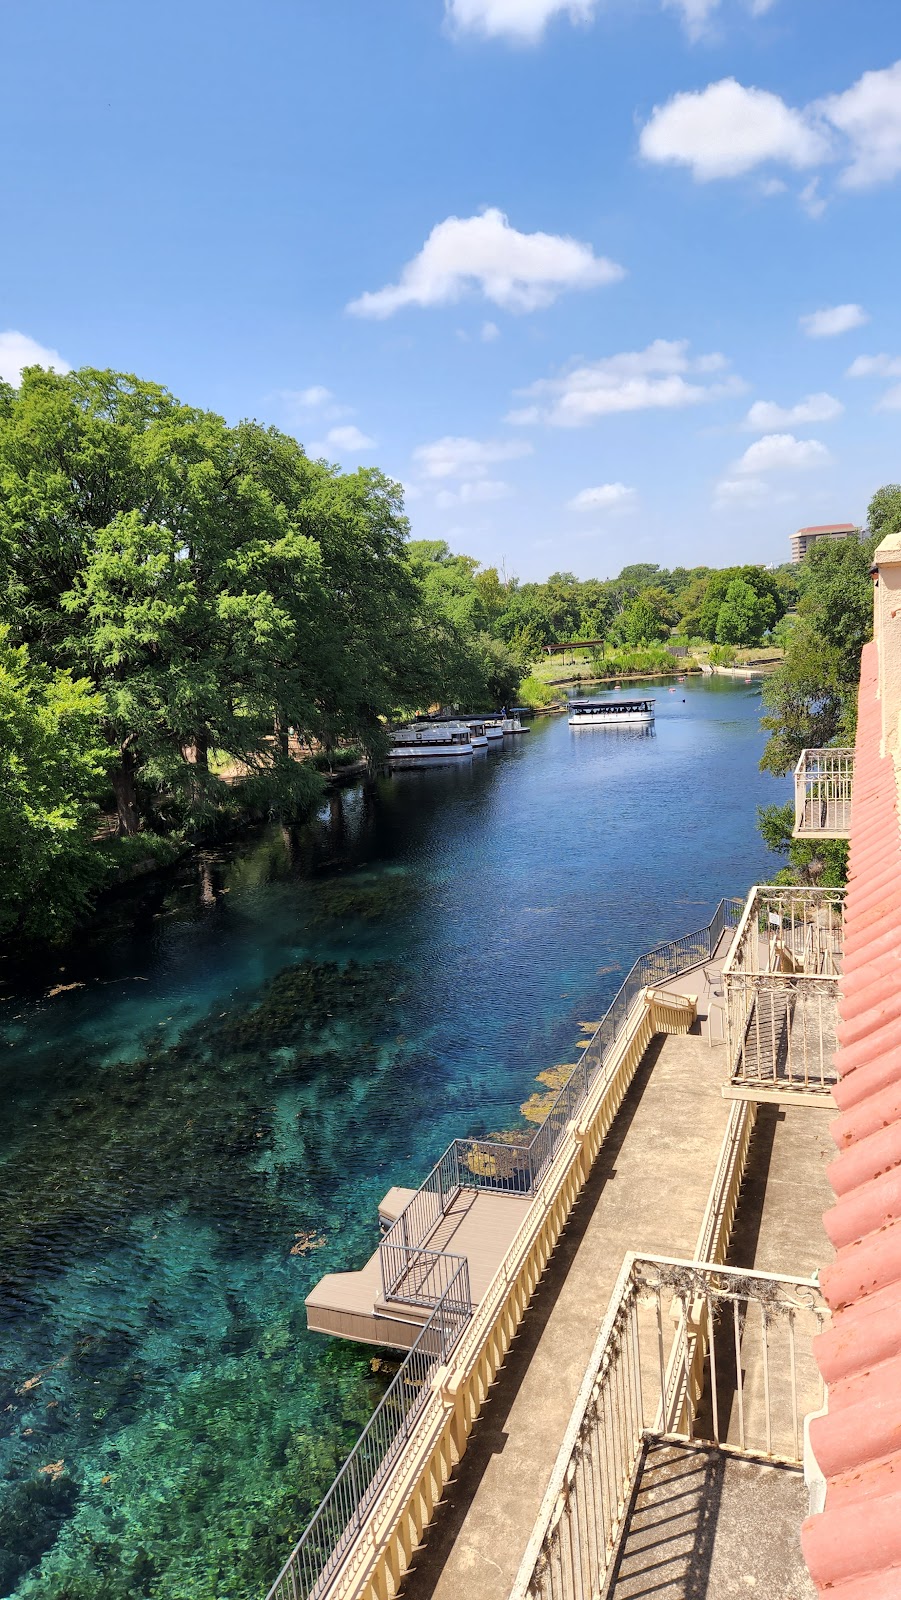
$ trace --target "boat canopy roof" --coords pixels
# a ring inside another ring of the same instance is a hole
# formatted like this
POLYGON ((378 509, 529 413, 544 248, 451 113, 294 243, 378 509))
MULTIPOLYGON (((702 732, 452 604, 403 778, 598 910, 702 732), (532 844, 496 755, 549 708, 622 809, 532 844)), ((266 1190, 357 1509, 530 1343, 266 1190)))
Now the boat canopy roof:
POLYGON ((578 710, 601 710, 609 712, 627 711, 651 709, 655 703, 655 697, 649 697, 615 701, 599 698, 588 698, 572 699, 569 703, 572 708, 578 710))

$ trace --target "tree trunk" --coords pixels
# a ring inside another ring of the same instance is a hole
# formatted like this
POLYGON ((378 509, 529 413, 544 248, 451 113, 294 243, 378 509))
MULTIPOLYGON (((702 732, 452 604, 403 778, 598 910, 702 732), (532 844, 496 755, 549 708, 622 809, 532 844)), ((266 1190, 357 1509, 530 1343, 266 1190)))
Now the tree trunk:
POLYGON ((116 802, 119 835, 134 836, 139 830, 139 818, 135 787, 135 758, 131 749, 126 748, 121 751, 119 765, 112 769, 110 776, 116 802))
POLYGON ((283 758, 287 759, 289 755, 289 725, 280 712, 276 712, 274 718, 274 733, 278 750, 283 758))

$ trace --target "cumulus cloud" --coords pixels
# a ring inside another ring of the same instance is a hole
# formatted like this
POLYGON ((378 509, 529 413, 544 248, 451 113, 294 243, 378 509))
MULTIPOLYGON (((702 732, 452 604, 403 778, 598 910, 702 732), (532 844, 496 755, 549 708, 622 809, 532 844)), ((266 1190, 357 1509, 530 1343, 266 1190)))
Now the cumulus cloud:
POLYGON ((827 393, 821 392, 809 396, 791 407, 782 407, 772 401, 758 401, 752 405, 742 425, 750 431, 766 432, 773 429, 834 420, 843 413, 844 408, 841 402, 827 393))
POLYGON ((840 183, 847 188, 866 188, 893 179, 901 170, 901 60, 886 69, 865 72, 850 89, 821 101, 819 110, 849 140, 853 159, 841 174, 840 183))
POLYGON ((493 342, 500 337, 500 330, 497 325, 491 321, 485 321, 482 325, 480 332, 480 337, 483 342, 493 342))
POLYGON ((491 208, 470 218, 450 217, 435 226, 420 252, 403 268, 398 282, 354 299, 347 308, 353 315, 384 319, 406 306, 432 307, 457 302, 466 292, 477 291, 490 301, 510 311, 525 312, 548 306, 565 290, 586 290, 614 282, 623 277, 625 269, 607 258, 595 256, 592 247, 567 236, 518 232, 499 209, 491 208))
POLYGON ((413 452, 413 458, 425 478, 435 480, 458 477, 468 479, 487 478, 490 465, 531 455, 532 447, 528 442, 520 440, 492 440, 480 441, 469 437, 445 436, 440 439, 418 447, 413 452))
POLYGON ((765 436, 751 444, 732 469, 735 474, 750 477, 772 471, 793 471, 814 468, 828 463, 831 458, 825 446, 818 439, 800 440, 790 433, 773 433, 765 436))
MULTIPOLYGON (((765 163, 776 163, 802 170, 832 162, 842 163, 838 181, 845 188, 862 189, 892 180, 901 170, 901 60, 888 68, 867 72, 848 89, 796 109, 770 91, 742 85, 730 77, 698 91, 681 92, 654 110, 640 134, 640 151, 649 161, 687 165, 698 181, 740 176, 765 163)), ((826 203, 815 181, 806 185, 798 198, 811 217, 821 216, 826 203)))
POLYGON ((723 509, 757 504, 768 496, 768 487, 764 480, 746 477, 734 479, 723 479, 715 486, 714 503, 717 508, 723 509))
POLYGON ((615 482, 583 489, 567 502, 568 509, 582 512, 612 509, 616 508, 623 509, 635 501, 636 490, 620 482, 615 482))
POLYGON ((800 317, 799 324, 808 336, 812 338, 834 337, 862 326, 869 321, 869 315, 859 304, 849 303, 821 309, 800 317))
POLYGON ((445 489, 439 491, 435 497, 435 505, 441 509, 446 509, 458 504, 475 504, 495 501, 507 498, 514 492, 510 484, 502 480, 483 478, 461 482, 457 490, 445 489))
POLYGON ((42 346, 30 337, 16 330, 0 331, 0 378, 15 387, 19 384, 22 371, 26 366, 37 365, 64 375, 72 369, 56 349, 42 346))
POLYGON ((339 402, 331 390, 321 385, 313 385, 299 390, 287 389, 279 391, 277 397, 284 407, 291 424, 301 426, 315 419, 320 422, 328 420, 333 421, 352 414, 352 408, 339 402))
POLYGON ((847 370, 846 376, 850 378, 881 377, 901 376, 901 357, 892 357, 885 353, 881 353, 874 356, 861 355, 856 358, 847 370))
POLYGON ((886 391, 879 401, 877 407, 878 410, 901 410, 901 385, 896 385, 886 391))
POLYGON ((332 428, 326 433, 325 440, 311 445, 310 452, 313 456, 328 455, 332 450, 340 454, 354 454, 374 449, 377 442, 352 424, 332 428))
POLYGON ((699 181, 738 176, 765 162, 777 161, 802 170, 826 160, 831 150, 825 134, 807 120, 804 114, 787 106, 777 95, 757 88, 746 88, 730 77, 697 92, 678 93, 664 105, 656 107, 640 134, 640 151, 648 161, 687 165, 699 181))
POLYGON ((445 0, 445 15, 450 29, 456 33, 473 32, 484 37, 505 37, 521 42, 536 42, 542 35, 549 22, 559 16, 566 16, 572 23, 586 23, 592 20, 597 7, 597 0, 445 0))
POLYGON ((522 425, 544 421, 554 426, 583 426, 600 416, 646 409, 672 409, 698 404, 723 393, 734 392, 740 385, 734 376, 713 384, 696 381, 702 377, 722 371, 728 363, 719 353, 690 358, 687 341, 656 340, 643 351, 622 353, 573 368, 558 378, 541 379, 520 393, 534 402, 508 413, 507 421, 522 425))

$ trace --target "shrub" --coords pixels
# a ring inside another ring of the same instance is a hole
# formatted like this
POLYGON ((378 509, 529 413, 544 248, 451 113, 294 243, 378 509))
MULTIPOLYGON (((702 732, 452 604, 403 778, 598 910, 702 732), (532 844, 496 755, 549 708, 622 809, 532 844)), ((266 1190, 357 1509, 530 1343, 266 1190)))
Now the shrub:
POLYGON ((539 709, 552 705, 557 697, 551 687, 536 677, 530 675, 521 681, 518 691, 518 699, 519 703, 532 709, 539 709))

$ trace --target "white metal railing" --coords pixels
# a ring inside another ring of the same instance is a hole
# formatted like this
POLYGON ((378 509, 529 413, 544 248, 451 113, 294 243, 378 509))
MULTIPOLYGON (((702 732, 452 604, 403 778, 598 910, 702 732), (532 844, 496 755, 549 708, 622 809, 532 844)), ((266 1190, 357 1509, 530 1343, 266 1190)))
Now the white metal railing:
POLYGON ((795 815, 794 836, 798 838, 844 839, 849 838, 851 799, 854 771, 854 750, 851 746, 803 750, 795 768, 795 815))
POLYGON ((753 887, 722 972, 732 1086, 765 1096, 826 1095, 836 1078, 835 1065, 838 984, 842 962, 844 890, 767 885, 753 887))
POLYGON ((830 1315, 815 1281, 668 1258, 630 1256, 626 1258, 577 1400, 510 1600, 592 1600, 601 1592, 618 1553, 646 1446, 653 1440, 702 1445, 784 1466, 800 1467, 803 1457, 803 1418, 823 1404, 823 1384, 812 1353, 812 1342, 830 1315))
POLYGON ((357 1536, 368 1510, 407 1441, 426 1400, 434 1373, 448 1358, 472 1314, 467 1259, 449 1257, 458 1263, 445 1284, 443 1293, 361 1435, 267 1595, 267 1600, 302 1600, 325 1595, 330 1577, 352 1539, 357 1536))
POLYGON ((422 1298, 422 1286, 430 1277, 417 1269, 418 1256, 429 1253, 429 1239, 437 1223, 465 1187, 529 1196, 535 1192, 549 1168, 570 1123, 597 1080, 626 1025, 639 993, 711 960, 725 932, 739 924, 741 901, 724 897, 707 926, 658 945, 635 962, 564 1085, 560 1088, 540 1126, 529 1140, 504 1142, 476 1138, 454 1139, 386 1233, 380 1245, 382 1291, 385 1298, 422 1304, 435 1303, 422 1298), (419 1293, 411 1296, 407 1287, 415 1282, 419 1293))

